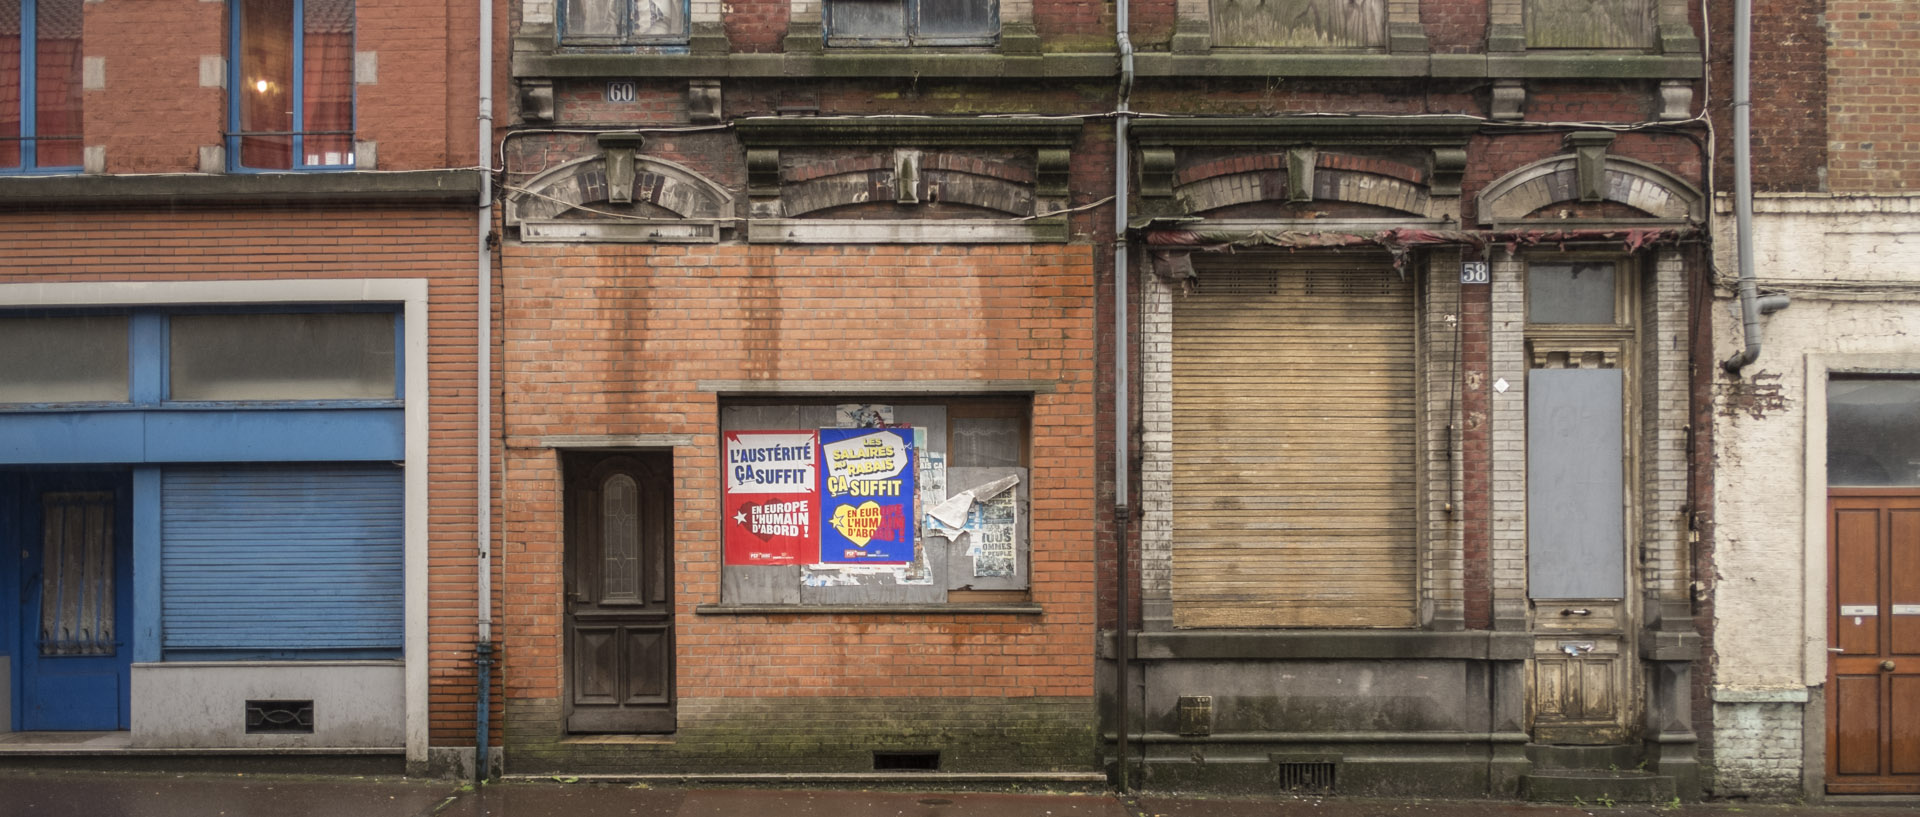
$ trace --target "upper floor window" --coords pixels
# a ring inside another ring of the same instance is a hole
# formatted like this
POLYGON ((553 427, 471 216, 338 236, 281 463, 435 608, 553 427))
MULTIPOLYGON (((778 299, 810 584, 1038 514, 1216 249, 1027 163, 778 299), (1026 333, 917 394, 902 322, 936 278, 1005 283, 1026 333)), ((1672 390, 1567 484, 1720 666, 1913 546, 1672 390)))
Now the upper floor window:
POLYGON ((563 44, 588 46, 609 45, 684 43, 687 38, 687 0, 565 0, 560 22, 560 35, 563 44))
POLYGON ((992 45, 999 29, 998 7, 996 0, 827 0, 823 11, 828 45, 891 46, 992 45))
POLYGON ((82 0, 0 0, 0 171, 73 170, 82 166, 82 0))
POLYGON ((1656 0, 1526 0, 1524 11, 1526 45, 1530 48, 1563 48, 1584 49, 1623 48, 1650 48, 1656 43, 1656 0))
POLYGON ((1386 0, 1282 0, 1278 2, 1263 0, 1212 0, 1213 45, 1223 47, 1358 49, 1383 47, 1387 44, 1388 8, 1386 0))
POLYGON ((354 166, 354 39, 355 13, 353 0, 234 0, 232 13, 230 103, 227 149, 233 168, 253 170, 310 170, 349 169, 354 166))

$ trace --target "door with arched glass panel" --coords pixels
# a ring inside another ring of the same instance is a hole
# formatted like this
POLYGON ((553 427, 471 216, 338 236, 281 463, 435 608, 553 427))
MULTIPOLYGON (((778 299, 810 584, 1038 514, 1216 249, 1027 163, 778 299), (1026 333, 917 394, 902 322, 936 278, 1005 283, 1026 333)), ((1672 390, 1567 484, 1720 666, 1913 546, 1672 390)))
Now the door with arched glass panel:
POLYGON ((566 458, 566 624, 568 731, 594 733, 673 732, 675 725, 673 673, 673 614, 668 571, 671 534, 670 455, 665 453, 567 454, 566 458))

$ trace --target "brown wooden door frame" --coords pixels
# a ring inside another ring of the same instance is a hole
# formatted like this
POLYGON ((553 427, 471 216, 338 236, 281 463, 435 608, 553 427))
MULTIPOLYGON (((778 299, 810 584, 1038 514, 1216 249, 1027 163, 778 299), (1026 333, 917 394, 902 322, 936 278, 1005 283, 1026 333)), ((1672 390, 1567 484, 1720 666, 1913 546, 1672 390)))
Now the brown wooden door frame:
MULTIPOLYGON (((1898 547, 1893 538, 1893 511, 1913 511, 1913 517, 1900 522, 1920 527, 1920 488, 1830 488, 1826 510, 1828 526, 1827 635, 1830 650, 1826 678, 1826 791, 1831 794, 1920 794, 1920 615, 1895 616, 1894 605, 1920 604, 1920 563, 1895 562, 1898 547), (1842 512, 1865 511, 1874 513, 1871 564, 1859 565, 1860 553, 1842 554, 1842 512), (1871 604, 1841 594, 1842 572, 1869 569, 1874 572, 1871 604), (1870 616, 1846 614, 1845 607, 1874 607, 1870 630, 1848 622, 1870 616), (1871 696, 1871 709, 1863 706, 1862 695, 1871 696), (1863 753, 1871 754, 1871 764, 1863 763, 1863 753), (1909 575, 1895 576, 1901 566, 1909 575)), ((1920 545, 1904 558, 1920 561, 1920 545)))
POLYGON ((670 452, 564 452, 565 530, 564 642, 566 721, 568 731, 596 733, 664 733, 675 729, 674 608, 672 593, 672 461, 670 452), (632 479, 634 519, 608 518, 606 490, 621 477, 632 479), (607 538, 624 535, 634 536, 633 562, 622 567, 620 559, 608 560, 607 538), (626 523, 634 527, 628 535, 619 532, 626 523))

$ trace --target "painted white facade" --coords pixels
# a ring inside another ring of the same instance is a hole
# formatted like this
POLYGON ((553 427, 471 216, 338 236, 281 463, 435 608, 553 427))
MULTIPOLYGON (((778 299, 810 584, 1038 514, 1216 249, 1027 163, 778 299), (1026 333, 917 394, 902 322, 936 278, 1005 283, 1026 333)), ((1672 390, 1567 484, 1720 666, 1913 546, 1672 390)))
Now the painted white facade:
MULTIPOLYGON (((1736 380, 1716 368, 1714 382, 1714 653, 1714 796, 1815 796, 1823 789, 1825 726, 1822 694, 1827 670, 1826 391, 1829 372, 1920 372, 1920 197, 1796 194, 1755 197, 1755 272, 1762 293, 1785 293, 1792 306, 1762 319, 1763 352, 1736 380)), ((1719 279, 1711 315, 1716 362, 1744 349, 1739 302, 1732 294, 1735 271, 1731 214, 1723 206, 1715 247, 1719 279)))

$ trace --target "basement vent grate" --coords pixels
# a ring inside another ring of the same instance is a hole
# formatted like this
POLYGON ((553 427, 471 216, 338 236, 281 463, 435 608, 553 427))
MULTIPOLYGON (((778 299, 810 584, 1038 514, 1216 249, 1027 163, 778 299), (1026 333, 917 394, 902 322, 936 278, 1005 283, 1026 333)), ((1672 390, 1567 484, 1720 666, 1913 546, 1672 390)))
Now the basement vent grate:
POLYGON ((246 705, 246 734, 313 734, 313 700, 247 700, 246 705))
POLYGON ((1336 764, 1332 762, 1276 762, 1279 788, 1287 791, 1332 793, 1335 788, 1335 772, 1336 764))
POLYGON ((1279 274, 1276 270, 1208 270, 1197 278, 1194 293, 1204 295, 1277 295, 1279 274))
POLYGON ((940 751, 873 751, 873 770, 878 771, 938 771, 940 764, 940 751))

